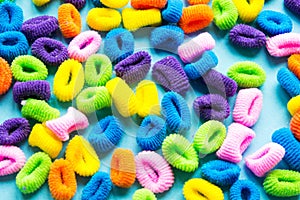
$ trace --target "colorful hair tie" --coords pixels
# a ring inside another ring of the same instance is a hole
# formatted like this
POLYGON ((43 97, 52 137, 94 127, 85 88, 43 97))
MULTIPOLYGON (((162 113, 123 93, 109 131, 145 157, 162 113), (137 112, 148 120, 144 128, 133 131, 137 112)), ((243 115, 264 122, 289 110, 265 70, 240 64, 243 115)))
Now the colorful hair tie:
POLYGON ((139 189, 135 191, 132 197, 132 200, 157 200, 157 199, 153 192, 145 188, 141 188, 143 189, 139 189))
POLYGON ((5 2, 0 4, 0 32, 13 31, 19 31, 21 28, 23 20, 23 12, 21 8, 17 5, 14 3, 9 2, 5 2))
POLYGON ((103 153, 108 151, 113 148, 118 144, 122 137, 125 133, 119 121, 116 117, 112 116, 107 116, 99 121, 88 136, 88 140, 92 145, 95 149, 97 153, 103 153))
POLYGON ((58 11, 58 21, 60 29, 64 38, 72 38, 78 35, 81 31, 81 17, 79 12, 73 4, 67 3, 68 4, 63 4, 59 6, 58 11))
POLYGON ((214 16, 214 22, 217 27, 221 30, 226 30, 230 29, 236 24, 238 17, 238 13, 237 9, 232 1, 233 0, 213 0, 212 3, 212 9, 214 16))
POLYGON ((300 6, 298 1, 296 0, 284 0, 284 4, 286 8, 287 8, 296 15, 299 16, 300 16, 300 6))
POLYGON ((194 145, 195 150, 202 154, 209 154, 214 152, 218 150, 222 144, 226 136, 226 128, 223 123, 213 120, 209 120, 201 125, 197 131, 194 136, 193 147, 194 145))
POLYGON ((200 34, 189 41, 185 43, 184 43, 178 47, 178 53, 181 59, 184 63, 190 63, 196 61, 201 57, 204 52, 213 49, 215 46, 215 41, 213 37, 207 32, 203 32, 205 33, 200 33, 200 34))
POLYGON ((99 199, 106 199, 108 198, 113 186, 109 176, 107 173, 98 171, 100 172, 95 173, 90 180, 85 186, 82 191, 82 195, 81 198, 82 200, 99 199))
POLYGON ((162 18, 166 21, 170 23, 177 23, 180 19, 182 15, 183 9, 183 2, 180 0, 168 0, 167 3, 166 7, 162 10, 162 18))
POLYGON ((168 136, 167 136, 163 142, 162 147, 162 152, 165 159, 174 167, 182 171, 187 172, 194 172, 198 167, 199 162, 198 159, 198 155, 192 144, 183 136, 178 134, 172 134, 168 136))
POLYGON ((40 7, 45 5, 51 1, 52 0, 32 0, 33 4, 36 6, 40 7))
POLYGON ((104 52, 110 59, 113 63, 117 63, 123 60, 134 53, 134 38, 132 33, 125 29, 121 28, 117 28, 108 32, 105 38, 104 48, 104 52))
POLYGON ((122 10, 122 14, 123 24, 124 28, 125 28, 130 31, 135 31, 139 29, 140 28, 147 26, 157 26, 161 24, 162 22, 161 13, 159 9, 154 9, 156 8, 144 10, 136 10, 132 8, 126 8, 122 10))
POLYGON ((135 9, 139 10, 148 9, 154 8, 161 9, 165 7, 167 3, 167 0, 131 0, 131 6, 135 9))
POLYGON ((210 0, 187 0, 190 6, 191 5, 206 4, 208 4, 210 0))
POLYGON ((86 0, 64 0, 64 3, 68 3, 73 4, 76 8, 78 10, 82 9, 85 5, 86 4, 86 0))
POLYGON ((230 189, 230 199, 233 200, 241 200, 244 198, 254 200, 260 200, 260 193, 257 187, 252 181, 248 180, 239 180, 235 182, 230 189))
POLYGON ((76 136, 71 139, 66 149, 66 152, 65 156, 66 160, 70 161, 72 166, 74 170, 78 175, 83 176, 85 177, 94 175, 98 170, 100 167, 100 161, 94 149, 88 141, 83 138, 85 137, 76 135, 76 136))
POLYGON ((204 28, 208 26, 213 20, 213 13, 211 9, 208 5, 204 4, 201 4, 197 5, 190 6, 183 8, 183 13, 178 23, 178 26, 183 29, 183 31, 187 34, 195 32, 204 28))
POLYGON ((266 43, 266 47, 270 55, 276 57, 281 57, 288 56, 293 54, 300 53, 299 47, 300 43, 300 34, 296 33, 286 33, 278 35, 277 35, 270 38, 269 37, 266 43))
POLYGON ((30 126, 29 121, 24 118, 12 118, 4 121, 0 126, 0 145, 15 145, 25 140, 29 134, 31 129, 30 126))
POLYGON ((300 83, 299 79, 295 76, 295 74, 288 69, 289 68, 283 67, 277 72, 277 80, 283 89, 288 93, 290 97, 294 97, 298 95, 300 95, 300 83))
POLYGON ((263 95, 261 91, 259 89, 255 88, 251 88, 249 89, 241 89, 238 94, 236 100, 235 105, 233 111, 233 119, 234 121, 242 124, 248 127, 252 127, 257 121, 260 115, 262 109, 263 103, 263 95))
POLYGON ((132 186, 134 184, 136 176, 136 167, 134 157, 134 155, 132 151, 128 149, 127 149, 118 148, 114 150, 112 157, 110 168, 110 177, 113 184, 119 187, 124 188, 128 188, 132 186))
POLYGON ((103 7, 104 5, 99 1, 101 0, 92 0, 92 5, 93 3, 94 7, 103 7))
POLYGON ((186 181, 183 187, 183 194, 186 200, 204 199, 213 200, 222 200, 225 198, 221 189, 215 185, 203 179, 199 178, 193 178, 187 181, 186 181))
POLYGON ((31 49, 32 55, 36 57, 42 61, 47 65, 56 66, 60 65, 62 62, 68 59, 68 53, 67 49, 63 43, 57 40, 45 37, 43 37, 36 40, 35 40, 31 47, 31 49))
POLYGON ((70 59, 68 59, 63 62, 59 67, 54 77, 53 84, 53 92, 57 99, 63 102, 72 101, 70 100, 74 99, 84 86, 84 72, 81 63, 76 60, 70 59))
POLYGON ((220 159, 236 163, 240 162, 242 160, 242 156, 243 152, 247 149, 250 144, 252 140, 255 136, 255 132, 251 129, 241 124, 237 123, 232 123, 232 124, 228 126, 228 132, 226 137, 220 149, 218 150, 216 154, 220 159))
POLYGON ((193 107, 197 115, 202 119, 206 121, 211 120, 215 120, 222 121, 227 118, 230 114, 230 107, 227 100, 225 98, 218 94, 207 94, 196 98, 193 103, 193 107))
POLYGON ((294 116, 300 109, 300 95, 298 95, 294 97, 289 100, 287 104, 287 108, 290 114, 290 115, 294 116))
POLYGON ((155 63, 152 69, 152 74, 153 80, 155 80, 157 84, 159 84, 163 87, 165 91, 173 91, 183 95, 187 92, 190 87, 190 84, 188 78, 183 69, 180 62, 174 57, 172 56, 168 56, 160 60, 155 63))
POLYGON ((9 175, 17 172, 24 166, 26 162, 26 158, 24 153, 19 147, 13 146, 0 146, 0 163, 1 167, 0 172, 0 177, 3 176, 9 175))
POLYGON ((24 194, 29 194, 34 192, 40 188, 45 182, 48 176, 50 169, 51 163, 52 165, 51 159, 47 154, 42 152, 37 152, 39 153, 35 153, 29 158, 24 166, 17 175, 16 178, 16 184, 20 191, 24 194))
POLYGON ((0 57, 0 95, 2 95, 6 93, 9 89, 12 83, 12 72, 10 67, 6 60, 0 57))
POLYGON ((233 0, 233 2, 238 11, 239 15, 239 17, 243 22, 248 23, 249 23, 255 20, 261 11, 264 5, 265 0, 260 0, 250 1, 250 2, 246 0, 233 0))
POLYGON ((300 195, 300 173, 296 171, 288 170, 282 170, 276 169, 278 170, 274 170, 268 174, 263 183, 263 186, 266 193, 273 196, 280 197, 291 197, 300 195))
POLYGON ((113 0, 100 0, 101 3, 106 6, 110 8, 114 8, 118 9, 123 7, 127 5, 129 1, 130 0, 117 0, 119 1, 113 0))
POLYGON ((289 70, 293 72, 297 77, 299 80, 300 78, 300 54, 292 54, 288 59, 288 66, 289 70))
POLYGON ((189 108, 184 98, 180 95, 174 92, 169 92, 165 93, 161 101, 162 114, 166 119, 167 128, 172 132, 179 133, 183 133, 189 130, 191 126, 191 118, 189 108))
POLYGON ((115 28, 119 27, 120 23, 121 25, 122 18, 121 20, 121 15, 118 10, 113 9, 109 8, 92 8, 88 13, 86 19, 86 21, 89 27, 95 30, 100 31, 109 31, 115 28))

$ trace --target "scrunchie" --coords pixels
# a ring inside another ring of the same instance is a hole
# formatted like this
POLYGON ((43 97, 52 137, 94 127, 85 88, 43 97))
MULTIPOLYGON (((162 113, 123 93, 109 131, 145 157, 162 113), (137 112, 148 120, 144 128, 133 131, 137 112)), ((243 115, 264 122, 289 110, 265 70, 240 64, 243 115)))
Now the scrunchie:
POLYGON ((25 140, 29 134, 31 130, 29 122, 24 118, 12 118, 4 121, 0 126, 0 145, 15 145, 25 140))
POLYGON ((210 0, 187 0, 190 5, 207 4, 208 4, 210 0))
POLYGON ((14 3, 9 2, 5 2, 0 4, 0 34, 1 32, 12 31, 19 31, 21 28, 23 21, 23 10, 18 6, 14 3))
POLYGON ((62 4, 58 9, 58 21, 60 29, 62 33, 63 37, 68 38, 72 38, 78 35, 81 31, 81 17, 79 12, 76 8, 76 7, 69 3, 65 4, 62 4))
POLYGON ((51 1, 52 0, 32 0, 33 4, 36 6, 40 7, 45 5, 51 1))
POLYGON ((239 180, 235 182, 230 189, 229 194, 230 192, 230 199, 233 200, 241 200, 244 198, 254 200, 260 200, 260 193, 257 187, 252 181, 246 180, 239 180))
POLYGON ((12 83, 12 72, 10 67, 6 60, 0 57, 0 95, 2 95, 6 93, 9 89, 12 83))
POLYGON ((278 35, 272 37, 267 39, 266 46, 267 50, 271 56, 278 57, 282 57, 291 55, 296 53, 300 53, 300 48, 299 50, 300 42, 300 34, 290 32, 292 33, 286 33, 278 35))
POLYGON ((300 5, 298 1, 296 0, 284 0, 284 4, 286 8, 287 8, 296 15, 299 16, 300 16, 300 5))
POLYGON ((116 0, 118 1, 114 0, 100 0, 101 3, 106 6, 111 8, 115 8, 118 9, 123 7, 127 5, 129 1, 130 0, 116 0))
POLYGON ((257 17, 258 15, 261 11, 264 5, 265 0, 256 0, 252 1, 242 0, 233 0, 233 2, 238 11, 239 15, 239 17, 243 22, 248 23, 254 21, 257 17))
POLYGON ((136 9, 140 10, 144 9, 148 9, 155 8, 160 9, 164 8, 167 3, 167 0, 131 0, 131 6, 136 9))
POLYGON ((299 129, 300 125, 300 112, 296 112, 298 113, 295 113, 290 121, 290 128, 295 138, 299 141, 300 141, 300 133, 299 129))
POLYGON ((86 3, 86 0, 64 0, 64 3, 70 3, 74 5, 78 10, 82 9, 86 3))
POLYGON ((180 0, 168 0, 167 3, 166 7, 162 10, 162 18, 166 21, 170 23, 177 23, 180 19, 182 15, 183 9, 183 2, 180 0))
POLYGON ((149 190, 145 188, 141 188, 143 189, 139 189, 135 191, 132 197, 132 200, 157 200, 156 195, 155 197, 154 193, 149 190))
POLYGON ((1 167, 0 172, 0 177, 3 176, 9 175, 17 172, 24 166, 26 162, 26 158, 24 153, 19 147, 13 146, 0 146, 0 163, 1 167))
POLYGON ((293 72, 296 77, 297 75, 298 80, 300 77, 300 54, 295 54, 291 55, 288 59, 288 66, 289 70, 293 72))
POLYGON ((287 92, 290 97, 294 97, 298 95, 300 95, 300 80, 296 77, 294 73, 289 70, 288 68, 284 67, 282 67, 277 73, 277 80, 283 89, 287 92))
POLYGON ((294 97, 289 100, 287 104, 287 110, 289 111, 290 115, 294 116, 300 109, 300 95, 298 95, 294 97))
POLYGON ((238 18, 238 12, 232 0, 213 0, 212 3, 212 9, 214 16, 214 22, 217 27, 221 30, 226 30, 230 29, 235 25, 238 18))
POLYGON ((115 28, 118 28, 122 20, 121 17, 121 15, 118 10, 113 9, 109 8, 92 8, 88 13, 86 19, 86 21, 89 27, 95 30, 100 31, 109 31, 115 28))

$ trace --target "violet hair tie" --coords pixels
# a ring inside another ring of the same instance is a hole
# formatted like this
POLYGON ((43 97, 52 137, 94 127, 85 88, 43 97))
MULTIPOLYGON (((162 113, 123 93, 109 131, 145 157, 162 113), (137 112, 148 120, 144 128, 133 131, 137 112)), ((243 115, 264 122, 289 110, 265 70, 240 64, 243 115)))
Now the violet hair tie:
POLYGON ((25 155, 22 150, 18 147, 14 146, 0 146, 0 176, 3 176, 12 174, 17 172, 25 165, 26 159, 25 155))
POLYGON ((284 0, 284 4, 286 8, 287 8, 292 12, 298 16, 300 16, 300 4, 298 0, 284 0))
POLYGON ((187 92, 190 86, 188 78, 185 73, 180 63, 175 57, 171 56, 168 56, 155 63, 152 69, 152 76, 155 81, 159 84, 167 91, 173 91, 183 95, 187 92))
POLYGON ((251 129, 241 124, 237 123, 232 123, 232 124, 228 126, 228 132, 226 137, 221 147, 216 153, 216 154, 220 159, 235 163, 237 163, 241 161, 243 152, 247 149, 250 144, 252 140, 255 136, 255 132, 251 129))
POLYGON ((50 85, 48 81, 40 80, 36 80, 34 81, 20 82, 16 82, 13 87, 13 98, 16 103, 19 104, 24 100, 31 98, 48 101, 50 99, 51 95, 50 85))
POLYGON ((274 36, 268 39, 266 43, 266 47, 270 55, 276 57, 281 57, 288 56, 293 54, 300 53, 300 47, 299 49, 300 43, 300 34, 298 33, 294 33, 290 32, 292 33, 287 33, 274 36))
POLYGON ((86 3, 86 0, 64 0, 64 3, 70 3, 74 5, 78 10, 82 9, 86 3))
POLYGON ((151 65, 151 56, 148 52, 144 51, 139 51, 128 57, 123 60, 116 65, 115 65, 114 69, 116 73, 116 75, 126 81, 127 84, 129 84, 141 81, 146 75, 150 69, 151 65))
POLYGON ((30 125, 27 119, 23 118, 12 118, 3 122, 0 126, 0 145, 15 145, 21 142, 27 138, 31 130, 30 125))

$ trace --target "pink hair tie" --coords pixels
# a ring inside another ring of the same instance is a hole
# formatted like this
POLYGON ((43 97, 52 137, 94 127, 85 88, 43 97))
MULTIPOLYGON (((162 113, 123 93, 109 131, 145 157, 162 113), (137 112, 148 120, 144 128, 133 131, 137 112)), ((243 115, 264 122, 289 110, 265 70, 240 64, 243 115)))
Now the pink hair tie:
POLYGON ((204 32, 195 37, 189 41, 183 44, 178 47, 178 53, 181 59, 184 63, 191 63, 201 56, 205 51, 213 49, 215 46, 215 41, 213 37, 207 32, 204 32))
POLYGON ((101 43, 102 40, 100 35, 95 31, 85 31, 76 36, 70 43, 68 47, 68 51, 69 57, 79 61, 79 62, 83 62, 87 60, 88 57, 97 52, 100 47, 101 43))
POLYGON ((141 185, 155 193, 162 193, 170 189, 172 186, 174 182, 174 176, 171 168, 166 160, 161 156, 155 152, 153 151, 142 151, 137 155, 135 156, 136 172, 136 177, 141 185))
POLYGON ((87 117, 84 114, 72 107, 69 107, 66 114, 58 118, 48 121, 46 121, 46 125, 57 137, 59 139, 62 141, 67 141, 69 138, 69 133, 70 133, 76 130, 83 129, 87 128, 89 124, 87 117))
POLYGON ((232 123, 228 128, 228 133, 220 149, 216 153, 219 158, 223 160, 229 161, 235 163, 237 163, 241 161, 243 152, 245 151, 250 144, 252 140, 255 136, 255 132, 251 129, 241 124, 237 123, 232 123))
POLYGON ((253 126, 257 121, 260 115, 263 103, 263 95, 261 91, 259 89, 255 88, 251 88, 249 89, 241 89, 238 94, 237 96, 235 105, 233 111, 233 120, 246 126, 249 127, 253 126))
POLYGON ((23 152, 19 147, 13 146, 0 146, 0 176, 3 176, 12 174, 17 172, 25 165, 26 159, 26 158, 23 152))
POLYGON ((261 177, 262 177, 268 172, 272 169, 281 161, 285 154, 285 149, 280 145, 276 143, 271 142, 271 143, 266 144, 254 153, 250 155, 245 158, 246 165, 256 176, 261 177))
POLYGON ((277 35, 268 39, 267 40, 266 45, 267 51, 268 49, 269 54, 275 57, 279 57, 288 56, 296 53, 300 53, 300 34, 296 33, 287 33, 283 34, 277 35))

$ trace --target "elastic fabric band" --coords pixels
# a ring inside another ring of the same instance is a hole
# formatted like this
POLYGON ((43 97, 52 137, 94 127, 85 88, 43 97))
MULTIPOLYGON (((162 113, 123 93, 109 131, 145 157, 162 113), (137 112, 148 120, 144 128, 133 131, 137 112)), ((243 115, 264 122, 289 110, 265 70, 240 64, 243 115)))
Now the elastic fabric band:
POLYGON ((293 116, 300 110, 300 95, 298 95, 294 97, 289 100, 287 104, 287 109, 292 117, 293 116))
POLYGON ((76 9, 80 10, 81 9, 85 6, 86 2, 86 0, 64 0, 64 3, 69 3, 73 4, 76 8, 76 9))
POLYGON ((25 140, 29 134, 31 129, 30 126, 29 121, 24 118, 12 118, 4 121, 0 126, 0 145, 16 145, 21 142, 25 140))
POLYGON ((153 192, 145 188, 141 188, 143 189, 139 189, 135 191, 132 197, 132 200, 157 200, 157 199, 153 192))
POLYGON ((13 31, 19 31, 21 28, 23 21, 23 12, 21 8, 14 3, 9 2, 5 2, 0 4, 0 32, 13 31))
POLYGON ((210 0, 187 0, 190 6, 191 5, 206 4, 208 4, 210 0))
POLYGON ((278 35, 272 37, 267 39, 266 46, 267 50, 271 56, 277 57, 281 57, 288 56, 293 54, 300 53, 299 47, 300 45, 300 34, 290 32, 292 33, 286 33, 278 35))
POLYGON ((299 16, 300 16, 300 5, 298 1, 296 0, 284 0, 284 6, 287 8, 296 15, 299 16))
POLYGON ((69 3, 66 4, 62 4, 58 9, 58 21, 60 29, 64 38, 72 38, 78 35, 81 31, 81 17, 79 12, 74 5, 73 5, 69 3))
POLYGON ((101 3, 105 6, 112 8, 114 8, 118 9, 123 7, 127 5, 129 1, 130 0, 117 0, 119 1, 113 0, 100 0, 101 3))
POLYGON ((243 0, 233 0, 233 2, 238 11, 239 17, 243 22, 248 23, 249 23, 255 20, 263 8, 265 1, 263 0, 255 0, 251 1, 243 0))
POLYGON ((163 9, 161 13, 162 13, 162 18, 166 21, 170 23, 177 23, 180 19, 182 15, 183 9, 183 2, 180 0, 168 0, 167 3, 167 4, 164 9, 163 9))
POLYGON ((144 9, 148 9, 155 8, 160 9, 164 8, 167 3, 167 0, 131 0, 131 6, 136 9, 140 10, 144 9))
POLYGON ((13 174, 17 172, 24 166, 26 162, 26 158, 24 153, 19 147, 13 146, 1 146, 0 144, 0 163, 1 167, 0 172, 0 177, 13 174))
POLYGON ((0 95, 2 95, 6 93, 9 89, 12 83, 12 72, 10 67, 6 60, 0 57, 0 95))
POLYGON ((293 72, 292 72, 287 68, 286 67, 282 67, 277 73, 277 80, 283 89, 287 92, 290 97, 294 97, 298 95, 300 95, 300 82, 298 78, 297 78, 293 72))
POLYGON ((260 193, 257 186, 251 181, 249 180, 239 180, 235 182, 230 189, 229 193, 230 197, 231 200, 241 200, 245 198, 251 200, 260 200, 260 193))
POLYGON ((99 1, 101 0, 92 0, 92 5, 93 3, 94 7, 103 7, 104 5, 99 1))
POLYGON ((289 70, 293 72, 294 74, 295 75, 296 75, 299 80, 300 78, 300 54, 292 54, 288 59, 288 66, 289 70))
POLYGON ((236 23, 238 18, 238 12, 232 0, 213 0, 212 3, 212 9, 214 16, 214 22, 217 27, 221 30, 228 30, 232 28, 236 23))
POLYGON ((121 20, 121 15, 118 10, 113 9, 109 8, 92 8, 88 13, 86 19, 86 21, 89 27, 95 30, 100 31, 109 31, 115 28, 118 28, 121 23, 122 19, 121 20))

